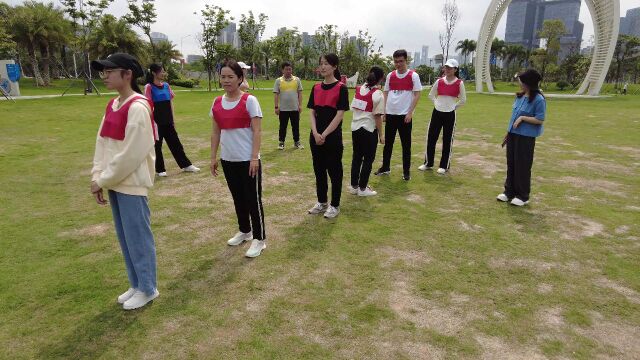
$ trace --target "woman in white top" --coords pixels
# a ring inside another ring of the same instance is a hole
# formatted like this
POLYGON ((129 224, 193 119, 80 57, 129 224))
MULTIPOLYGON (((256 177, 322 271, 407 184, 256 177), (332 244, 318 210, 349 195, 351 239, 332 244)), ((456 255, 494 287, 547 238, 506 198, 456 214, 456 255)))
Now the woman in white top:
POLYGON ((376 152, 377 142, 384 144, 384 137, 382 127, 382 118, 384 114, 384 97, 378 86, 384 78, 384 72, 379 66, 373 66, 370 70, 365 84, 357 87, 351 106, 353 112, 352 129, 353 153, 351 171, 351 185, 349 189, 351 194, 362 196, 372 196, 378 193, 367 186, 376 152))
POLYGON ((229 60, 221 69, 220 77, 225 94, 216 98, 211 109, 210 115, 213 119, 211 141, 211 174, 217 177, 219 164, 217 156, 219 146, 221 162, 225 177, 234 202, 239 228, 239 232, 226 242, 233 247, 247 241, 253 241, 245 256, 249 257, 258 257, 266 246, 263 208, 261 198, 262 193, 260 152, 262 112, 257 98, 240 90, 240 86, 244 79, 243 71, 239 64, 233 60, 229 60))
POLYGON ((449 59, 444 66, 444 72, 445 76, 437 80, 434 84, 429 94, 429 98, 434 102, 434 108, 428 129, 427 140, 427 146, 424 164, 419 167, 419 170, 423 171, 432 169, 434 165, 435 147, 441 131, 443 129, 443 141, 442 154, 438 171, 439 174, 444 174, 449 170, 456 123, 456 110, 466 102, 466 94, 464 84, 462 80, 458 78, 458 62, 453 59, 449 59))

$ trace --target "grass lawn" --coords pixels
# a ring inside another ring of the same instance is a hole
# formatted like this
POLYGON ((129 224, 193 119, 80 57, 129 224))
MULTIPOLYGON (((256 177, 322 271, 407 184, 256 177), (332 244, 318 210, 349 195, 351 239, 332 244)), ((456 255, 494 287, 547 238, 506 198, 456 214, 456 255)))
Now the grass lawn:
MULTIPOLYGON (((537 142, 530 207, 517 208, 496 202, 505 174, 504 150, 499 147, 511 111, 511 97, 469 94, 468 104, 459 111, 451 173, 446 176, 416 171, 423 158, 425 133, 432 106, 424 93, 414 120, 412 181, 402 181, 399 139, 396 143, 390 177, 372 177, 371 185, 380 195, 361 199, 344 192, 340 217, 330 221, 305 214, 316 198, 308 140, 308 111, 303 114, 302 131, 306 149, 294 150, 290 139, 284 152, 276 150, 278 129, 270 91, 256 91, 265 113, 263 138, 264 194, 268 247, 255 261, 243 258, 246 247, 230 248, 224 242, 237 231, 232 201, 223 176, 215 179, 208 173, 210 122, 207 115, 213 95, 202 92, 180 93, 176 98, 177 127, 189 158, 204 170, 198 174, 182 174, 165 148, 169 177, 158 180, 149 197, 158 255, 159 299, 141 311, 125 312, 114 301, 129 286, 108 207, 97 206, 89 193, 90 170, 97 127, 108 98, 94 96, 0 102, 0 188, 0 358, 95 358, 344 359, 481 359, 596 358, 635 359, 640 353, 640 114, 640 102, 631 97, 584 100, 549 99, 546 132, 537 142)), ((350 114, 345 118, 344 186, 348 183, 351 153, 350 114)), ((374 169, 380 165, 382 149, 380 145, 374 169)))

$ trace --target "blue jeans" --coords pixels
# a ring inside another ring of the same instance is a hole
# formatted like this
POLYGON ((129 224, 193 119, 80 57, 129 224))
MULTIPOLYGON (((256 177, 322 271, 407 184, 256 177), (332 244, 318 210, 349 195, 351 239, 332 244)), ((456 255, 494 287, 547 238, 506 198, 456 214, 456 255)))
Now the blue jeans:
POLYGON ((131 287, 142 291, 148 295, 152 295, 157 287, 156 270, 156 253, 154 240, 150 225, 150 213, 146 196, 140 196, 130 195, 108 190, 115 227, 125 262, 128 277, 131 287))

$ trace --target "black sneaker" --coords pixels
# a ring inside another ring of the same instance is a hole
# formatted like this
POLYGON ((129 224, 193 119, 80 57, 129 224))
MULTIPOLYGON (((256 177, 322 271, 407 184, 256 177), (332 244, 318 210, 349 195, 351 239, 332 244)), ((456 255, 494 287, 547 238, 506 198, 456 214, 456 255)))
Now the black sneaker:
POLYGON ((278 149, 280 150, 284 150, 285 147, 284 142, 279 142, 278 149))
POLYGON ((384 169, 380 168, 373 174, 377 176, 385 175, 389 175, 390 173, 390 169, 384 169))
POLYGON ((410 178, 410 174, 409 172, 405 172, 403 175, 403 180, 408 181, 409 181, 411 177, 410 178))

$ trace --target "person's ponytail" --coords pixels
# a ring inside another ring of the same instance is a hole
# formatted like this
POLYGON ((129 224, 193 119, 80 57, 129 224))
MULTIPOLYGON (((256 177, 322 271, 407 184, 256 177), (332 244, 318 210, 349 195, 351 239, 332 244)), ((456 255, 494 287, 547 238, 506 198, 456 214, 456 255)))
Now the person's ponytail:
POLYGON ((366 79, 366 83, 365 85, 370 89, 377 85, 384 76, 384 72, 381 68, 377 66, 373 66, 370 70, 368 75, 366 79))
POLYGON ((341 76, 341 74, 338 68, 337 67, 334 71, 334 77, 338 80, 340 80, 341 76))
POLYGON ((142 94, 142 92, 137 82, 137 80, 136 78, 132 76, 131 81, 131 86, 132 90, 136 92, 137 93, 142 94))
POLYGON ((148 84, 152 84, 154 81, 154 74, 161 72, 163 68, 161 64, 152 63, 146 72, 145 78, 145 82, 148 84))

